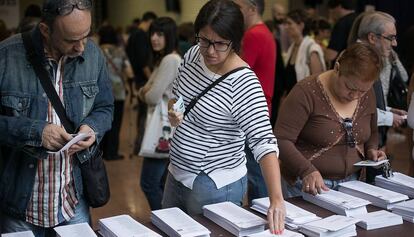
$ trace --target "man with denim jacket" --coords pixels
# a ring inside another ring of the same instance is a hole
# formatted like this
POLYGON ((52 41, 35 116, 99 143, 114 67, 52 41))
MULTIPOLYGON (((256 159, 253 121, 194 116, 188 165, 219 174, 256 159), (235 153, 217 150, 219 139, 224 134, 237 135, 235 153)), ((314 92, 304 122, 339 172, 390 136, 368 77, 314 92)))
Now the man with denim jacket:
POLYGON ((64 106, 67 117, 74 123, 77 133, 91 133, 88 138, 71 146, 68 151, 54 155, 46 152, 60 150, 73 136, 66 132, 41 85, 32 66, 27 59, 27 54, 20 33, 0 43, 0 165, 0 224, 2 233, 30 230, 37 236, 52 236, 54 226, 85 222, 89 222, 89 207, 84 198, 81 175, 79 165, 91 157, 105 132, 110 129, 113 110, 113 98, 107 72, 105 60, 98 47, 87 38, 91 30, 91 12, 92 4, 90 0, 45 0, 43 6, 42 21, 31 33, 31 38, 35 46, 36 57, 49 73, 50 78, 64 106))

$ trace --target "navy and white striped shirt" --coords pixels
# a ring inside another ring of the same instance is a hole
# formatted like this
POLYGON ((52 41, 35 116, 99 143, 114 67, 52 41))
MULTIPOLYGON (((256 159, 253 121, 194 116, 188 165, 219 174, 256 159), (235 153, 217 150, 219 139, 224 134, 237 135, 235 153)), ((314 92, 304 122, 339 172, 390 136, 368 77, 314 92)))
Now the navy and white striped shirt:
MULTIPOLYGON (((215 183, 218 189, 242 178, 247 173, 244 149, 246 137, 256 160, 259 161, 263 156, 272 152, 278 153, 277 143, 270 124, 267 105, 261 86, 254 72, 248 67, 231 74, 202 97, 198 101, 182 122, 176 129, 172 141, 170 155, 171 160, 169 170, 175 179, 191 189, 195 179, 200 172, 206 173, 215 183)), ((179 70, 179 74, 173 85, 173 93, 175 97, 183 96, 185 106, 215 80, 220 77, 209 70, 205 65, 198 46, 194 46, 185 55, 179 70)))

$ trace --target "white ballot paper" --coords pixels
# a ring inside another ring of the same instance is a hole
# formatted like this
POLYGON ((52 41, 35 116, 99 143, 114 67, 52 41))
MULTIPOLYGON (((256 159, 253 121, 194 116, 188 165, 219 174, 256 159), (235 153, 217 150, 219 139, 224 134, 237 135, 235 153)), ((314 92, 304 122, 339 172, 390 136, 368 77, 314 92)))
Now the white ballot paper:
POLYGON ((414 198, 414 178, 398 172, 394 172, 392 177, 386 178, 385 178, 381 175, 376 176, 375 179, 375 185, 383 188, 397 192, 402 194, 406 194, 408 196, 412 198, 414 198))
POLYGON ((407 195, 402 194, 369 184, 360 181, 354 180, 356 181, 352 181, 344 182, 339 184, 339 191, 354 196, 370 201, 374 205, 383 208, 387 209, 391 209, 395 204, 408 199, 407 195))
POLYGON ((163 209, 152 211, 151 218, 151 222, 169 236, 184 237, 197 236, 202 237, 200 236, 206 237, 210 236, 210 231, 205 227, 196 221, 177 207, 163 209))
POLYGON ((366 200, 356 197, 340 192, 330 189, 332 190, 326 191, 322 191, 322 193, 315 196, 307 193, 302 193, 303 199, 321 207, 329 210, 340 215, 351 216, 359 215, 367 213, 366 205, 370 204, 370 202, 366 200))
POLYGON ((74 144, 75 144, 80 141, 82 141, 89 137, 93 135, 95 133, 77 133, 79 134, 74 134, 75 136, 58 151, 48 151, 49 154, 58 154, 62 153, 67 150, 74 144))
POLYGON ((2 234, 1 237, 35 237, 32 231, 23 231, 21 232, 16 232, 12 233, 2 234))
POLYGON ((369 230, 381 228, 391 226, 403 224, 403 220, 401 216, 396 214, 394 214, 384 210, 379 210, 381 211, 372 212, 354 217, 360 220, 361 221, 356 224, 359 226, 364 229, 369 230))
POLYGON ((325 229, 331 231, 337 231, 343 229, 347 227, 355 224, 361 220, 355 218, 343 216, 341 215, 333 215, 323 219, 310 222, 304 225, 308 226, 325 229))
POLYGON ((97 237, 97 236, 93 231, 90 226, 86 223, 78 223, 80 224, 67 225, 55 227, 54 229, 56 232, 58 237, 71 237, 75 236, 90 237, 97 237))
POLYGON ((103 237, 162 237, 160 235, 138 222, 128 215, 117 215, 119 216, 107 217, 109 218, 100 219, 98 223, 99 223, 100 233, 103 237))
POLYGON ((363 160, 354 164, 354 166, 364 166, 375 167, 383 164, 388 162, 390 160, 386 159, 385 160, 377 161, 367 160, 363 160))
POLYGON ((173 104, 173 110, 176 112, 183 113, 185 112, 185 108, 184 103, 182 96, 180 96, 177 101, 173 104))

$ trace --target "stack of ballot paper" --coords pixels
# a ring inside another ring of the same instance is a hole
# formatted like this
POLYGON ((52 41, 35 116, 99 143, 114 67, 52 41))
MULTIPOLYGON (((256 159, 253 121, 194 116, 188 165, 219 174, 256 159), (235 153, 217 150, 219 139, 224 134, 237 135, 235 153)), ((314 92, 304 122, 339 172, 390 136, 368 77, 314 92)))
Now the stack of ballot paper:
POLYGON ((265 231, 249 235, 247 236, 250 237, 305 237, 302 234, 288 230, 285 229, 282 234, 277 235, 270 233, 270 231, 269 230, 265 230, 265 231))
POLYGON ((330 189, 332 190, 326 191, 322 191, 322 194, 313 195, 306 193, 302 193, 303 198, 307 201, 338 214, 348 216, 354 216, 363 214, 367 213, 366 205, 370 204, 370 202, 366 200, 356 197, 340 192, 330 189))
POLYGON ((367 230, 379 229, 380 228, 386 227, 403 224, 403 220, 401 216, 394 214, 384 210, 380 210, 380 211, 373 212, 353 217, 360 220, 357 224, 359 226, 367 230))
POLYGON ((348 237, 357 235, 355 223, 359 221, 354 218, 338 215, 334 215, 329 217, 319 220, 311 222, 305 224, 300 227, 300 231, 307 236, 312 237, 348 237))
POLYGON ((60 226, 54 228, 55 232, 56 232, 58 237, 71 237, 75 236, 90 237, 97 237, 97 236, 91 228, 88 223, 79 223, 81 224, 76 224, 60 226))
POLYGON ((101 219, 99 221, 100 234, 104 237, 114 237, 135 236, 158 237, 162 237, 160 235, 141 224, 128 215, 121 215, 117 216, 101 219))
POLYGON ((391 209, 395 204, 408 199, 407 195, 402 194, 375 186, 359 181, 348 181, 350 182, 339 183, 339 191, 357 197, 370 201, 374 205, 386 209, 391 209))
POLYGON ((381 175, 376 176, 375 179, 375 185, 390 190, 394 191, 399 193, 408 195, 410 198, 414 198, 414 178, 401 173, 395 172, 394 171, 394 176, 388 178, 388 179, 384 177, 381 175))
POLYGON ((264 227, 267 222, 263 219, 248 211, 230 202, 223 202, 221 203, 207 205, 203 206, 203 212, 204 216, 208 218, 217 224, 231 233, 236 236, 245 236, 256 233, 264 231, 264 227))
POLYGON ((152 211, 151 218, 151 222, 160 229, 168 235, 173 237, 176 236, 178 237, 183 236, 197 236, 202 237, 206 236, 206 237, 210 236, 210 231, 205 227, 193 219, 180 209, 175 207, 174 208, 160 209, 161 210, 152 211))
POLYGON ((414 223, 414 199, 409 201, 408 201, 397 204, 396 204, 392 210, 392 212, 398 215, 402 216, 403 219, 410 222, 414 223))
POLYGON ((21 232, 16 232, 12 233, 2 234, 1 237, 35 237, 32 231, 23 231, 21 232))
MULTIPOLYGON (((286 211, 285 222, 285 223, 288 229, 297 229, 299 225, 312 221, 322 219, 315 214, 294 205, 286 201, 284 202, 286 211)), ((257 211, 265 215, 267 215, 268 207, 269 209, 270 202, 268 197, 264 197, 266 198, 261 198, 252 200, 252 209, 257 211)))

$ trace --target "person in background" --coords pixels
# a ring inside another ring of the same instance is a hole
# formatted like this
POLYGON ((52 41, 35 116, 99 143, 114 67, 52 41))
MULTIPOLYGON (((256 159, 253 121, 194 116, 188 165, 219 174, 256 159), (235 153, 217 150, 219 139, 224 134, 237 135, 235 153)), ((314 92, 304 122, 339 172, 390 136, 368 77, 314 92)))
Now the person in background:
MULTIPOLYGON (((148 33, 149 28, 153 20, 154 20, 158 17, 152 12, 145 12, 139 24, 137 29, 132 31, 128 39, 126 49, 127 54, 133 69, 134 75, 134 80, 132 84, 128 84, 130 85, 129 91, 131 92, 130 99, 132 104, 134 98, 137 96, 135 91, 142 87, 147 81, 151 74, 151 70, 149 66, 149 62, 151 50, 148 33)), ((141 103, 138 99, 138 105, 134 108, 138 110, 137 121, 137 135, 134 148, 134 154, 138 153, 140 149, 140 145, 142 141, 142 136, 139 134, 143 134, 145 127, 145 120, 146 112, 147 108, 145 103, 141 103)))
POLYGON ((364 159, 378 161, 386 158, 384 151, 378 150, 375 94, 372 87, 379 75, 382 68, 382 57, 375 47, 362 43, 356 43, 348 48, 338 57, 333 70, 326 71, 319 75, 313 75, 297 83, 284 101, 275 128, 275 132, 280 148, 281 168, 283 176, 283 192, 285 198, 300 196, 302 191, 315 195, 329 189, 336 189, 338 183, 358 179, 360 168, 352 165, 364 159))
MULTIPOLYGON (((275 79, 276 51, 276 43, 272 34, 268 28, 263 22, 261 17, 264 11, 264 0, 235 0, 234 2, 239 5, 244 18, 244 25, 246 30, 242 38, 241 58, 247 63, 257 76, 264 92, 268 108, 269 114, 271 113, 273 92, 275 79)), ((246 141, 245 151, 247 160, 248 180, 248 198, 249 204, 254 199, 268 196, 264 179, 261 172, 260 167, 246 141)))
MULTIPOLYGON (((153 67, 153 71, 148 81, 138 92, 139 99, 148 105, 148 113, 151 113, 159 102, 163 99, 167 104, 172 95, 172 84, 177 75, 179 66, 181 61, 181 57, 178 53, 177 27, 175 21, 168 17, 161 17, 154 20, 150 26, 149 31, 152 53, 152 62, 149 64, 153 67)), ((161 204, 164 186, 166 170, 169 160, 165 158, 144 157, 141 173, 140 185, 149 203, 151 210, 161 209, 161 204)))
POLYGON ((179 207, 191 215, 201 214, 203 205, 227 201, 241 205, 247 188, 247 172, 244 148, 246 138, 256 160, 260 164, 270 198, 270 204, 267 215, 271 233, 280 234, 284 228, 284 203, 280 187, 280 173, 278 161, 278 146, 270 125, 266 100, 256 75, 238 55, 244 31, 243 16, 238 5, 230 0, 210 0, 202 7, 195 20, 195 30, 198 44, 188 51, 184 58, 173 86, 173 93, 176 99, 172 99, 169 104, 169 118, 172 126, 176 127, 171 144, 169 172, 166 183, 162 208, 179 207), (191 100, 224 74, 225 79, 212 88, 196 102, 186 115, 172 109, 172 106, 181 96, 187 109, 191 100))
POLYGON ((332 30, 331 37, 326 51, 325 58, 329 65, 333 65, 333 63, 341 51, 347 47, 347 40, 353 23, 358 14, 354 10, 354 1, 350 0, 329 0, 328 5, 330 17, 332 18, 335 24, 332 30))
POLYGON ((408 90, 408 96, 407 100, 409 107, 408 106, 407 123, 410 128, 411 128, 408 134, 409 134, 408 138, 409 150, 411 155, 409 157, 409 164, 408 175, 412 177, 414 177, 414 131, 413 133, 414 125, 414 95, 413 97, 414 91, 414 74, 412 74, 409 85, 408 90))
POLYGON ((289 12, 286 19, 287 31, 293 42, 289 48, 287 54, 286 68, 285 75, 284 93, 288 94, 295 84, 309 75, 318 74, 326 70, 323 52, 321 47, 310 37, 311 23, 305 12, 302 10, 294 10, 289 12))
POLYGON ((0 108, 0 147, 3 166, 0 170, 0 223, 2 233, 25 231, 32 231, 35 237, 55 236, 53 227, 81 223, 90 223, 89 205, 85 199, 80 164, 86 162, 94 155, 105 132, 110 129, 113 115, 113 97, 105 60, 99 47, 88 39, 92 24, 92 1, 82 0, 75 3, 71 0, 44 0, 42 10, 42 20, 34 30, 28 33, 34 47, 34 56, 44 68, 64 107, 68 120, 72 121, 77 133, 90 134, 87 138, 74 144, 66 151, 51 155, 46 151, 58 151, 73 137, 63 127, 56 112, 52 106, 27 58, 27 52, 23 43, 22 35, 18 34, 0 43, 0 98, 2 102, 0 108))
POLYGON ((124 105, 126 94, 125 83, 127 78, 133 78, 133 73, 132 69, 123 47, 119 46, 119 38, 117 37, 117 33, 114 27, 110 24, 106 24, 100 28, 98 32, 99 40, 99 44, 106 59, 109 75, 112 85, 112 90, 114 97, 114 115, 112 123, 112 128, 105 134, 101 143, 101 147, 103 152, 103 158, 106 160, 114 160, 121 159, 124 157, 118 153, 119 147, 120 132, 121 128, 124 109, 124 105))
MULTIPOLYGON (((315 42, 319 44, 321 47, 323 51, 324 55, 326 55, 330 37, 331 37, 331 26, 327 20, 323 18, 318 18, 320 19, 314 19, 312 22, 312 35, 315 42)), ((329 61, 325 61, 326 65, 326 68, 330 68, 330 65, 328 65, 329 61)))
POLYGON ((274 34, 277 41, 276 44, 281 54, 282 54, 286 53, 288 48, 290 45, 290 39, 286 32, 285 20, 286 16, 286 11, 284 6, 278 3, 274 3, 272 6, 272 18, 274 26, 275 31, 274 34))
POLYGON ((41 10, 39 5, 35 4, 31 4, 26 8, 23 19, 22 18, 17 29, 17 32, 22 33, 34 29, 40 21, 41 19, 41 10))
MULTIPOLYGON (((407 112, 402 109, 393 108, 388 106, 388 98, 391 84, 391 80, 397 77, 405 83, 408 81, 408 76, 397 55, 393 48, 393 47, 397 46, 397 34, 395 24, 395 19, 390 15, 386 13, 377 11, 377 12, 368 13, 364 14, 359 24, 357 34, 358 41, 366 42, 376 47, 382 55, 384 62, 379 78, 374 85, 376 97, 378 118, 377 122, 379 133, 379 147, 386 152, 387 131, 390 126, 397 128, 400 127, 405 123, 407 112)), ((381 172, 381 170, 371 168, 367 168, 366 182, 373 183, 375 179, 375 176, 381 172)))
POLYGON ((187 51, 190 48, 195 44, 195 40, 194 25, 192 22, 185 22, 187 23, 183 23, 178 26, 178 35, 179 43, 178 41, 179 47, 179 54, 183 56, 187 51))

